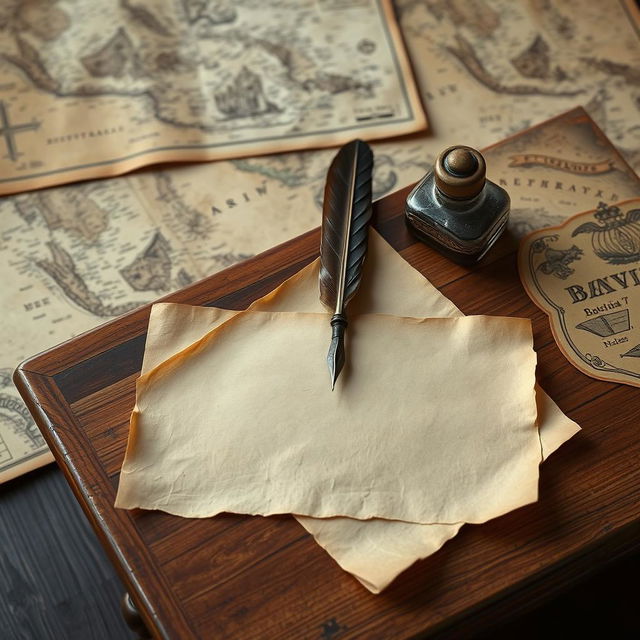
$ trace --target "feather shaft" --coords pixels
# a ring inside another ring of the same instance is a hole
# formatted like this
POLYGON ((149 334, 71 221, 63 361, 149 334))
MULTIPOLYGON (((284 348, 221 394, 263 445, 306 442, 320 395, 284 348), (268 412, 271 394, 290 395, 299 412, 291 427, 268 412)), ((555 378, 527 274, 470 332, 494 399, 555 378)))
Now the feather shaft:
POLYGON ((335 313, 338 314, 343 312, 344 302, 344 293, 348 260, 348 248, 351 229, 352 217, 352 207, 354 190, 357 173, 357 158, 358 148, 354 145, 353 152, 353 156, 351 168, 351 176, 347 201, 349 209, 345 219, 345 227, 343 235, 343 244, 341 252, 341 272, 338 284, 338 290, 336 298, 335 313))

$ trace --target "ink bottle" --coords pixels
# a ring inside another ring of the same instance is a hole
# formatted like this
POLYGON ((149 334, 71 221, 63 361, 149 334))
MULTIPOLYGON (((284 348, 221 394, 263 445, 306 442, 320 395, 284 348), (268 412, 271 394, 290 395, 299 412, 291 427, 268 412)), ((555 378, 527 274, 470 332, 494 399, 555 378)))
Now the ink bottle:
POLYGON ((482 155, 476 150, 466 146, 454 146, 446 149, 438 156, 433 170, 423 178, 411 192, 406 201, 405 220, 409 228, 416 237, 458 263, 468 265, 478 262, 498 239, 507 224, 510 205, 510 199, 506 191, 486 178, 486 164, 482 155))

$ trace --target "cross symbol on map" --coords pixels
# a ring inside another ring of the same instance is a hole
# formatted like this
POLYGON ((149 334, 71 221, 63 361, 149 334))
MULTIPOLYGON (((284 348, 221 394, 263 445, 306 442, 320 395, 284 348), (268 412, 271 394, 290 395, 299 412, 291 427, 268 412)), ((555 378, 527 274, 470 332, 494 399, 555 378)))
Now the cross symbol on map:
POLYGON ((14 124, 10 124, 6 106, 4 102, 0 100, 0 136, 4 137, 7 150, 7 155, 4 157, 14 161, 22 154, 18 153, 16 145, 15 134, 30 130, 34 131, 39 129, 41 123, 33 119, 31 123, 14 124))

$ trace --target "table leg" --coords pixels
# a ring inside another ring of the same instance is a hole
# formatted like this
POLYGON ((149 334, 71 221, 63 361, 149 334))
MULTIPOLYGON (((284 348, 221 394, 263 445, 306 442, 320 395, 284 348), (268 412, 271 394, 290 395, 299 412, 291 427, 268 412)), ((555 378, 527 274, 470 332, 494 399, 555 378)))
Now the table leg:
POLYGON ((151 638, 151 637, 139 613, 128 592, 125 592, 121 600, 121 612, 126 623, 131 630, 138 635, 138 640, 146 640, 151 638))

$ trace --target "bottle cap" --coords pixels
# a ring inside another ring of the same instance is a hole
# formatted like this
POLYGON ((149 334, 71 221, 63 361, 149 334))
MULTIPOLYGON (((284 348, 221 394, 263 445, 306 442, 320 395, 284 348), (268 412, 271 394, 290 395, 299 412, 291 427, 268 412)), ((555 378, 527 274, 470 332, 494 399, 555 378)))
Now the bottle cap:
POLYGON ((445 196, 456 199, 470 199, 477 195, 484 188, 486 172, 486 165, 483 156, 476 150, 470 147, 457 145, 448 148, 440 153, 435 163, 434 172, 436 186, 445 196))

